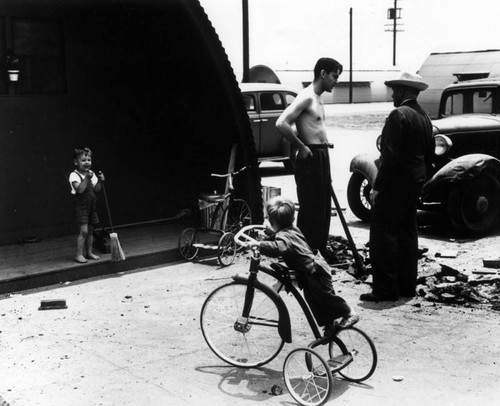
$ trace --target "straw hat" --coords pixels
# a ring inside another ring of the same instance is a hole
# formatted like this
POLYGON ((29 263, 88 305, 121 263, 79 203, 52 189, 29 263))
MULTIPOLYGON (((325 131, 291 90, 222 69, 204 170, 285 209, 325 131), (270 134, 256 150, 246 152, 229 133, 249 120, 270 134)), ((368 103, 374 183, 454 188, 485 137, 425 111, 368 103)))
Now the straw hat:
POLYGON ((425 83, 420 75, 406 72, 403 72, 398 79, 386 81, 384 82, 386 86, 390 87, 397 86, 404 86, 408 87, 413 88, 419 91, 422 91, 428 88, 428 84, 425 83))

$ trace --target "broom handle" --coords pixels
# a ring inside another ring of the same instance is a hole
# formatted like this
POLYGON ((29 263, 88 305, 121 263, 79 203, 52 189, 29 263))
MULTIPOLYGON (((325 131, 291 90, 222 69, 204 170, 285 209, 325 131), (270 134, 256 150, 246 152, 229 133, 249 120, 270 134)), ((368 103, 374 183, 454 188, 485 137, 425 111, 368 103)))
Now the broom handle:
POLYGON ((104 181, 102 181, 102 188, 104 195, 106 207, 110 225, 111 232, 114 233, 112 221, 110 211, 108 200, 105 187, 104 181))

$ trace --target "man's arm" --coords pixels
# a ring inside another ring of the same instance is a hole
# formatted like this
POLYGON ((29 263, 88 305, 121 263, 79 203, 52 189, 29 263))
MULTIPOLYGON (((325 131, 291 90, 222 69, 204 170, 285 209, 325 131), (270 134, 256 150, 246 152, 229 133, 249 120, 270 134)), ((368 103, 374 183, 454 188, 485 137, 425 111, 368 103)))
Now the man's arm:
POLYGON ((403 124, 402 123, 404 116, 397 108, 390 113, 382 132, 380 165, 377 176, 375 180, 373 188, 370 194, 373 204, 379 191, 384 189, 389 180, 390 177, 394 175, 395 168, 399 160, 401 145, 401 136, 403 124))
POLYGON ((298 150, 298 158, 303 159, 313 154, 312 153, 309 148, 303 143, 293 126, 300 115, 311 105, 312 101, 309 97, 307 97, 300 95, 285 109, 276 122, 276 126, 281 135, 292 145, 292 147, 298 150))

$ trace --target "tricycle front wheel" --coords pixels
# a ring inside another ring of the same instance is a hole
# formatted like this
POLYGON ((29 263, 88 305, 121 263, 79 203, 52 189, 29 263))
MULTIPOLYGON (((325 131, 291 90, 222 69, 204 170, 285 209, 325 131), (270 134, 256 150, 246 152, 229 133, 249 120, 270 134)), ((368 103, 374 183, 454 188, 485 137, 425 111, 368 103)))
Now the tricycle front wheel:
POLYGON ((194 228, 187 228, 183 230, 179 239, 178 246, 179 251, 183 258, 189 261, 193 259, 197 256, 199 250, 200 249, 192 245, 199 242, 199 236, 197 230, 194 228))

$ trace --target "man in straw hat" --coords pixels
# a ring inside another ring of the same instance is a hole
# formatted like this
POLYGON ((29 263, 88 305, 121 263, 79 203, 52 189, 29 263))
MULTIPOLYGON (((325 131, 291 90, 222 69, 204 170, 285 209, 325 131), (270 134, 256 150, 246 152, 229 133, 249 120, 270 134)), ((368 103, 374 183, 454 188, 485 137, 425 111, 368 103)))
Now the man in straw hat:
POLYGON ((405 72, 397 79, 384 82, 392 91, 392 97, 395 108, 389 115, 382 131, 380 147, 380 166, 371 192, 372 208, 372 215, 370 231, 370 256, 373 274, 373 290, 369 293, 362 294, 360 299, 366 301, 393 301, 401 297, 410 297, 415 295, 417 272, 418 240, 416 215, 418 198, 421 193, 434 150, 433 130, 430 118, 417 102, 418 94, 429 86, 422 81, 422 76, 405 72))

